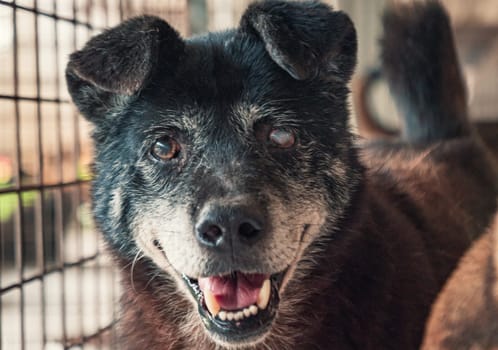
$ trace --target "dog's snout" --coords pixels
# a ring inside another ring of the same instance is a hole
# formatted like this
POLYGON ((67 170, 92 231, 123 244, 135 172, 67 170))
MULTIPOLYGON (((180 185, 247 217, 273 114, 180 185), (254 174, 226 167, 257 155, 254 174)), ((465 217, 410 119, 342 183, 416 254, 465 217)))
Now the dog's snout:
POLYGON ((196 236, 198 240, 202 245, 210 247, 220 247, 229 245, 250 244, 262 237, 264 230, 264 221, 262 216, 246 208, 240 207, 225 207, 219 206, 213 208, 201 215, 196 226, 196 236))

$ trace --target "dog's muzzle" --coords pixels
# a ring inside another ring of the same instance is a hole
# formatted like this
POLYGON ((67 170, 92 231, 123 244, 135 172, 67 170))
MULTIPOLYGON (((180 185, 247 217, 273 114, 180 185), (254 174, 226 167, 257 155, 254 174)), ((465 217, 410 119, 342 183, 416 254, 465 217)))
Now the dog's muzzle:
POLYGON ((222 268, 207 276, 195 279, 185 275, 182 276, 198 304, 198 310, 207 329, 217 338, 230 343, 235 343, 255 341, 268 331, 276 314, 279 301, 279 287, 283 274, 256 273, 247 271, 259 270, 257 266, 247 266, 243 265, 236 268, 229 263, 234 252, 247 252, 248 248, 260 243, 268 232, 268 225, 264 215, 256 206, 250 206, 239 203, 235 205, 211 205, 201 211, 195 226, 195 234, 199 244, 205 249, 213 253, 222 268))

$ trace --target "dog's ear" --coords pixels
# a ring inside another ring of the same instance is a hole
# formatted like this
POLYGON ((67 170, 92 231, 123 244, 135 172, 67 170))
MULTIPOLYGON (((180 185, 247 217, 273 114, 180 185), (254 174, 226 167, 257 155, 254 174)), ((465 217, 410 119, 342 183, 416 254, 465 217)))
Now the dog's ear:
POLYGON ((154 73, 159 69, 174 72, 179 60, 184 52, 185 44, 176 31, 167 23, 159 18, 152 16, 141 16, 129 20, 90 39, 82 50, 72 53, 66 69, 66 78, 69 91, 72 98, 84 116, 91 121, 95 122, 116 105, 126 101, 145 87, 154 73))
POLYGON ((240 26, 242 31, 256 33, 264 43, 267 51, 273 60, 293 77, 298 80, 312 79, 318 76, 326 77, 333 75, 345 81, 349 80, 356 64, 356 55, 357 45, 355 28, 347 15, 339 11, 334 11, 326 5, 314 1, 308 2, 266 1, 251 5, 242 17, 240 26))

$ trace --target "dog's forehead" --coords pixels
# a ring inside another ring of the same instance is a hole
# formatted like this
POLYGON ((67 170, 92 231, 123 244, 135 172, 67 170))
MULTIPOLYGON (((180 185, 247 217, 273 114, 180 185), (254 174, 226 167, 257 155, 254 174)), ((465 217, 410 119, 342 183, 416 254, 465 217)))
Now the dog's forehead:
POLYGON ((297 83, 271 60, 262 44, 256 40, 243 35, 233 30, 221 33, 212 33, 191 39, 187 42, 186 53, 178 72, 172 78, 166 74, 158 77, 146 94, 147 102, 152 102, 154 113, 174 122, 185 124, 201 123, 215 119, 219 121, 229 121, 246 124, 269 115, 276 117, 290 114, 288 100, 296 95, 295 89, 288 87, 297 83))
MULTIPOLYGON (((141 123, 144 128, 151 130, 166 128, 173 128, 180 131, 185 131, 189 133, 202 133, 203 129, 208 134, 212 134, 219 135, 227 132, 231 134, 235 133, 244 134, 251 131, 254 126, 258 121, 271 119, 272 123, 291 124, 295 123, 294 113, 290 110, 276 107, 271 104, 263 105, 246 100, 242 97, 241 99, 214 104, 198 104, 192 101, 186 100, 176 103, 174 108, 166 107, 161 104, 153 104, 147 103, 145 117, 148 122, 141 123)), ((144 114, 141 114, 140 120, 144 122, 144 114)))

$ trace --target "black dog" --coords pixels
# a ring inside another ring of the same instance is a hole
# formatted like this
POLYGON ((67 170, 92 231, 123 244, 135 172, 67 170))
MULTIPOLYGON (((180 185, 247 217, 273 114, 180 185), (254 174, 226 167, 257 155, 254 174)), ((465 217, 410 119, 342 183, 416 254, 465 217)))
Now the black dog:
POLYGON ((93 198, 95 217, 124 276, 119 349, 210 349, 233 348, 282 349, 416 349, 419 345, 430 304, 461 254, 488 223, 498 191, 497 177, 467 121, 464 88, 457 63, 447 17, 439 5, 432 3, 385 15, 384 63, 406 116, 403 141, 359 147, 348 128, 348 83, 355 65, 357 42, 354 28, 348 16, 317 2, 266 1, 249 6, 237 29, 184 40, 168 24, 155 16, 134 18, 91 39, 83 49, 72 54, 67 69, 67 81, 72 98, 84 116, 95 125, 94 138, 96 147, 93 198))

